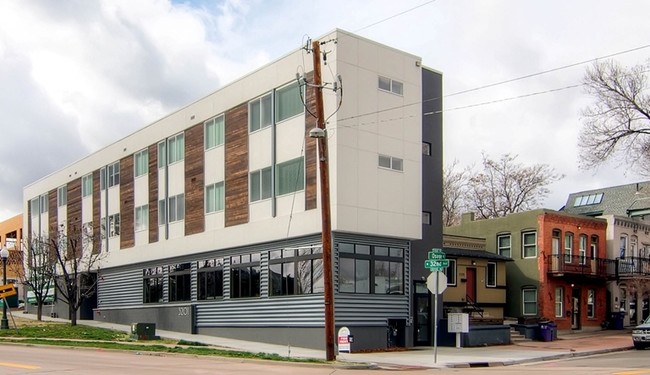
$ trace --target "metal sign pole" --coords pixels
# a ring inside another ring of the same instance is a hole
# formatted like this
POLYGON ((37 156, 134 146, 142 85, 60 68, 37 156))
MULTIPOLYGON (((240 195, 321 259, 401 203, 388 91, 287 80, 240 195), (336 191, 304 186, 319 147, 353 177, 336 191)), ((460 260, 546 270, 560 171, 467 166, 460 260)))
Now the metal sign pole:
POLYGON ((438 320, 438 289, 439 287, 438 282, 439 271, 436 271, 436 293, 434 294, 435 298, 434 305, 434 363, 437 364, 437 359, 438 353, 437 342, 438 320))

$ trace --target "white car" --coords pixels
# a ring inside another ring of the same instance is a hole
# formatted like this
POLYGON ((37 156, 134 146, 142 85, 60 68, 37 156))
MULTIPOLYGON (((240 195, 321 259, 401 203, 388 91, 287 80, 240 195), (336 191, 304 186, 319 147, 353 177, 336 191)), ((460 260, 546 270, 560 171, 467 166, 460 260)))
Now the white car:
POLYGON ((650 347, 650 316, 643 322, 634 328, 632 332, 632 336, 633 342, 635 349, 645 349, 646 347, 650 347))

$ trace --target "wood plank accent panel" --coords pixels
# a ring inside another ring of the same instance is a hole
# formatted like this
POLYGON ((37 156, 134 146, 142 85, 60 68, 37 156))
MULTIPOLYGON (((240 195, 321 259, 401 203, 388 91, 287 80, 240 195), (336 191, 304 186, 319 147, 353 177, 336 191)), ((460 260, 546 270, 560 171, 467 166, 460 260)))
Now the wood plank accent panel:
POLYGON ((148 152, 149 164, 148 176, 149 180, 149 190, 148 194, 149 200, 149 243, 154 243, 158 241, 159 234, 158 219, 158 163, 158 153, 157 143, 149 146, 148 152))
POLYGON ((120 249, 135 247, 134 221, 134 157, 133 154, 125 157, 120 160, 120 249))
MULTIPOLYGON (((81 185, 81 177, 67 183, 67 204, 66 211, 67 219, 66 232, 68 246, 72 246, 70 244, 76 244, 76 248, 77 256, 81 255, 83 243, 82 240, 82 222, 81 185)), ((69 248, 69 252, 74 249, 69 248)))
POLYGON ((100 178, 100 170, 94 170, 93 173, 93 187, 92 198, 93 204, 92 225, 93 247, 93 253, 95 254, 100 252, 101 248, 101 201, 100 178))
POLYGON ((225 115, 225 227, 247 223, 249 219, 248 174, 249 157, 248 152, 248 103, 244 103, 227 111, 225 115))
MULTIPOLYGON (((306 103, 309 111, 305 111, 305 187, 305 209, 308 210, 317 208, 317 166, 318 162, 317 151, 317 139, 309 137, 309 131, 317 126, 317 119, 311 113, 316 113, 316 88, 307 85, 306 92, 306 103)), ((313 72, 306 74, 306 81, 311 82, 314 76, 313 72)))
POLYGON ((48 235, 49 239, 53 239, 57 237, 58 233, 58 216, 57 193, 57 189, 54 189, 48 192, 48 235))
POLYGON ((201 123, 190 128, 185 131, 185 203, 186 207, 185 218, 185 235, 190 235, 203 232, 205 229, 204 198, 205 180, 204 173, 205 163, 204 140, 204 125, 201 123))

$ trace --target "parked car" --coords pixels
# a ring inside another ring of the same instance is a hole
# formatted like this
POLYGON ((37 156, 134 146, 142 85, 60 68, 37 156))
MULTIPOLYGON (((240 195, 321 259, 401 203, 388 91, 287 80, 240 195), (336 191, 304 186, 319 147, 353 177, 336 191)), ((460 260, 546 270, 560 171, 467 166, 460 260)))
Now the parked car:
POLYGON ((632 332, 632 336, 633 342, 635 349, 644 349, 650 346, 650 317, 649 317, 639 325, 634 328, 632 332))

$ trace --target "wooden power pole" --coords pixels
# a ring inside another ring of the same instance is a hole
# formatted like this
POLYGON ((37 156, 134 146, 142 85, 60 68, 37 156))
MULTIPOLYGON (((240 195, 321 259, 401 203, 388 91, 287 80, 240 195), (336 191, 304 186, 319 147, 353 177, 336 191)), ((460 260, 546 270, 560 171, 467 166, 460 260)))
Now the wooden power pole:
MULTIPOLYGON (((327 135, 325 131, 323 136, 318 139, 319 146, 320 188, 322 219, 322 247, 323 257, 325 325, 326 361, 332 361, 336 359, 335 350, 334 298, 333 288, 332 261, 332 238, 331 221, 330 198, 327 135)), ((320 41, 313 41, 312 46, 314 73, 314 84, 316 91, 316 104, 317 126, 319 128, 325 130, 324 108, 323 103, 321 69, 321 62, 320 41)))

